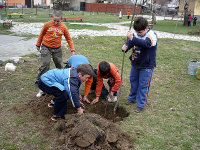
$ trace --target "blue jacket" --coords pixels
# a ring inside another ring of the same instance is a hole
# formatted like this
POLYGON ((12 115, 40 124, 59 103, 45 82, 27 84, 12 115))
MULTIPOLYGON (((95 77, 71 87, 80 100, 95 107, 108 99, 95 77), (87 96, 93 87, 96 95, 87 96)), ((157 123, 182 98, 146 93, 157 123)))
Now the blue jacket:
POLYGON ((66 68, 70 68, 72 65, 75 69, 76 68, 81 64, 90 64, 90 63, 86 57, 82 55, 75 55, 71 56, 67 61, 67 65, 66 68))
POLYGON ((136 46, 136 56, 134 60, 132 61, 132 54, 130 57, 129 57, 132 62, 132 64, 134 66, 138 68, 149 68, 156 67, 156 59, 157 41, 157 37, 156 33, 149 29, 145 36, 141 37, 136 34, 133 34, 133 38, 132 40, 128 40, 127 44, 128 48, 126 52, 132 48, 132 47, 136 46))
POLYGON ((43 83, 48 86, 51 87, 56 87, 62 91, 66 91, 71 102, 73 106, 74 107, 78 108, 81 107, 79 94, 79 90, 81 83, 81 81, 79 77, 76 69, 74 68, 70 68, 66 69, 53 69, 45 73, 40 77, 43 83))

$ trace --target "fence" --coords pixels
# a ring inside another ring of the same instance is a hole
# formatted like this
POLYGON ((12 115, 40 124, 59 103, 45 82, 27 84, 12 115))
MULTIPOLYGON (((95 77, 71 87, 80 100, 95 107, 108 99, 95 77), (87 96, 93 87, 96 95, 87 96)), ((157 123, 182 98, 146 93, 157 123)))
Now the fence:
MULTIPOLYGON (((85 11, 92 12, 102 12, 109 13, 118 14, 121 10, 122 14, 125 14, 126 15, 129 10, 131 14, 133 14, 134 6, 132 5, 128 5, 112 4, 100 4, 86 3, 85 6, 85 11)), ((141 7, 136 6, 135 13, 136 14, 140 14, 141 12, 141 7)))

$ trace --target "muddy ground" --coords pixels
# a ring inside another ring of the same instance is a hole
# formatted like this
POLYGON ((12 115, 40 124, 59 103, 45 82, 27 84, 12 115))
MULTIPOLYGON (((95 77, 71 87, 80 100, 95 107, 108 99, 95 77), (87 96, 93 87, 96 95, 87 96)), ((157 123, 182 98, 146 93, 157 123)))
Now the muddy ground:
POLYGON ((117 121, 113 124, 113 111, 115 104, 113 103, 109 103, 104 101, 100 101, 96 104, 92 105, 84 103, 86 108, 84 114, 80 115, 76 114, 76 109, 74 109, 68 101, 68 114, 66 115, 66 119, 61 121, 55 122, 50 119, 53 112, 53 108, 48 108, 47 104, 53 97, 49 95, 46 95, 38 99, 36 97, 32 97, 28 103, 12 108, 12 111, 19 113, 33 113, 35 117, 33 117, 31 121, 35 122, 39 120, 43 120, 41 126, 40 125, 41 132, 45 137, 54 136, 55 141, 53 142, 55 143, 53 147, 50 147, 50 149, 63 150, 109 150, 123 150, 134 149, 133 142, 134 144, 134 139, 122 131, 116 122, 124 120, 122 119, 126 117, 130 114, 122 107, 118 107, 115 119, 117 121), (50 130, 53 128, 55 130, 50 130))

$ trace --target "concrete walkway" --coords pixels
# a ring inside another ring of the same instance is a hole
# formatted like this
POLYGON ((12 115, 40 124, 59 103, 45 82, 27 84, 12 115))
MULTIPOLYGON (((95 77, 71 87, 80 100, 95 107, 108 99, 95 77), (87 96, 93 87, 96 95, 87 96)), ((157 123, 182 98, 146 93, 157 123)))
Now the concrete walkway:
MULTIPOLYGON (((8 35, 0 35, 0 60, 4 61, 7 60, 12 57, 17 57, 36 52, 35 43, 36 45, 37 38, 33 38, 25 41, 23 37, 12 36, 8 35)), ((96 23, 72 23, 75 24, 82 24, 100 26, 104 26, 108 27, 108 30, 103 31, 91 30, 86 29, 80 30, 69 29, 70 34, 72 38, 78 37, 79 35, 100 36, 126 36, 127 30, 128 32, 129 27, 122 25, 125 24, 130 23, 130 21, 127 22, 98 24, 96 23)), ((10 30, 16 34, 21 36, 29 34, 39 35, 40 32, 44 24, 45 23, 21 23, 15 22, 13 26, 10 30)), ((156 31, 158 38, 170 38, 188 40, 195 41, 199 41, 200 43, 200 37, 194 36, 183 35, 175 34, 175 36, 171 33, 156 31)), ((162 20, 164 18, 157 18, 158 20, 162 20)), ((65 43, 65 40, 62 41, 65 43)))
POLYGON ((24 40, 24 38, 22 37, 13 36, 9 35, 0 35, 0 60, 5 61, 11 58, 12 57, 17 57, 22 56, 36 52, 35 43, 36 45, 36 38, 33 38, 28 40, 24 40))

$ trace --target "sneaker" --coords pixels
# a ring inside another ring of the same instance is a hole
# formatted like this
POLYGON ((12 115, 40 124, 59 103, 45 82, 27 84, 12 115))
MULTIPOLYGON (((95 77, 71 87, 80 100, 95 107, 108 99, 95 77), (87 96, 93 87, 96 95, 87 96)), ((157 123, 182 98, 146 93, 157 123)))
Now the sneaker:
POLYGON ((136 107, 135 112, 137 113, 141 113, 142 112, 144 108, 138 107, 136 107))
POLYGON ((125 103, 126 105, 130 105, 134 103, 136 103, 129 100, 128 99, 125 103))
POLYGON ((41 90, 39 90, 36 96, 37 97, 39 98, 40 97, 46 94, 41 90))
POLYGON ((53 115, 51 118, 51 120, 56 121, 60 120, 64 120, 65 119, 64 115, 63 117, 53 115))
POLYGON ((108 93, 106 100, 107 99, 108 102, 112 102, 112 100, 109 95, 108 93))
POLYGON ((116 102, 117 100, 117 96, 113 96, 113 102, 116 102))
POLYGON ((48 107, 50 108, 54 107, 55 102, 52 100, 48 103, 48 107))

